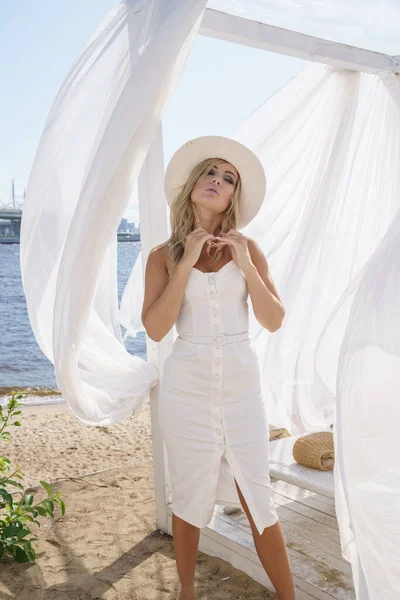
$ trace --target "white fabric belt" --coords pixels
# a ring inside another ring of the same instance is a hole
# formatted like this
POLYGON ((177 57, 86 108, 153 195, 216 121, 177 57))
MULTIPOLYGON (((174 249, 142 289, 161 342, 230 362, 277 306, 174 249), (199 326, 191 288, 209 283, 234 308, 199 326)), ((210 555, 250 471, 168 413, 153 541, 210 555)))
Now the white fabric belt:
POLYGON ((212 335, 205 336, 193 335, 181 335, 177 336, 186 341, 201 344, 226 345, 225 344, 241 341, 251 338, 249 331, 246 331, 238 334, 224 334, 224 333, 212 335))

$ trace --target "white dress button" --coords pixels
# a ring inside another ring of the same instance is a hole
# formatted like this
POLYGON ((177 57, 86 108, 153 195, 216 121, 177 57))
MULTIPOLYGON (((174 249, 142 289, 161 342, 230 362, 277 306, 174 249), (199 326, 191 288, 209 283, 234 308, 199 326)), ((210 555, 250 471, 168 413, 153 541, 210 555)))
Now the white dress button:
POLYGON ((218 397, 219 395, 219 390, 217 388, 213 388, 213 391, 212 389, 214 397, 218 397))
POLYGON ((217 316, 219 314, 219 310, 217 308, 213 308, 212 314, 214 315, 212 316, 217 316))
POLYGON ((220 328, 218 325, 214 325, 213 327, 213 331, 214 333, 218 333, 220 328))
POLYGON ((210 298, 214 299, 216 295, 215 292, 211 291, 209 295, 210 295, 210 298))
POLYGON ((212 284, 214 280, 213 277, 214 276, 210 276, 208 277, 208 281, 211 285, 212 284))
POLYGON ((213 398, 213 405, 215 406, 219 406, 219 400, 215 398, 214 400, 213 398))
POLYGON ((217 415, 214 415, 214 419, 216 422, 220 422, 221 419, 219 415, 215 414, 217 415))
POLYGON ((220 357, 216 357, 214 360, 214 362, 216 365, 220 365, 221 361, 221 358, 220 357))
POLYGON ((215 373, 213 377, 213 378, 215 381, 219 381, 220 379, 220 375, 217 373, 215 373))

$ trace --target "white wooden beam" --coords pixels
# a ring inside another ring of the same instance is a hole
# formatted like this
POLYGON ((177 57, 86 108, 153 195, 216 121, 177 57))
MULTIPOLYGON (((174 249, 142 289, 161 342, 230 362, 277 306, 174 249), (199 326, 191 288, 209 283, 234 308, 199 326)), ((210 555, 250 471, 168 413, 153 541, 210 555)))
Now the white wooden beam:
POLYGON ((331 65, 336 67, 371 73, 389 72, 388 73, 400 72, 399 58, 311 36, 277 27, 210 9, 206 9, 199 34, 206 36, 290 56, 331 65))
MULTIPOLYGON (((167 206, 164 194, 164 166, 162 128, 160 126, 146 159, 138 179, 139 213, 141 240, 141 254, 143 274, 143 283, 145 279, 145 268, 150 251, 155 246, 165 241, 169 237, 167 213, 167 206)), ((150 402, 153 452, 154 460, 154 479, 157 527, 163 531, 167 529, 167 504, 168 500, 166 462, 163 441, 158 419, 158 399, 160 382, 150 390, 150 402)), ((158 344, 146 336, 148 362, 156 365, 161 375, 164 362, 172 350, 173 336, 172 329, 158 344)))

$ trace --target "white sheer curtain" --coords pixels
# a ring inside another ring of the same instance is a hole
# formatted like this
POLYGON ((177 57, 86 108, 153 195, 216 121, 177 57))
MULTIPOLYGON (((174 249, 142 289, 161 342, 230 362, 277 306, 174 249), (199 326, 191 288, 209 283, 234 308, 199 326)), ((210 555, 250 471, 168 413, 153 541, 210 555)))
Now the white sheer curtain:
MULTIPOLYGON (((337 413, 335 441, 336 452, 335 479, 336 486, 335 495, 343 555, 352 563, 358 599, 371 600, 378 598, 386 600, 398 597, 400 593, 400 468, 398 460, 400 446, 398 428, 400 420, 400 210, 398 210, 389 230, 354 286, 343 308, 349 316, 340 352, 337 379, 337 413)), ((337 312, 340 319, 342 307, 337 312)), ((326 336, 333 335, 328 329, 326 336)))
POLYGON ((333 422, 336 399, 336 383, 338 356, 349 316, 348 288, 377 248, 399 208, 400 172, 397 167, 399 156, 400 111, 379 77, 312 64, 259 108, 232 135, 256 151, 264 165, 268 181, 266 199, 257 217, 243 232, 257 239, 266 255, 287 311, 282 328, 271 335, 253 322, 253 334, 264 357, 264 384, 272 416, 295 433, 318 429, 333 422), (337 314, 337 305, 343 302, 343 306, 337 314))
POLYGON ((136 0, 118 4, 99 25, 74 62, 56 98, 47 120, 28 183, 21 232, 21 272, 31 326, 42 351, 53 362, 58 386, 73 411, 80 420, 93 425, 106 425, 117 421, 137 409, 160 376, 156 366, 128 353, 122 344, 118 313, 116 265, 116 232, 132 189, 201 23, 205 0, 182 2, 178 0, 136 0))
POLYGON ((392 600, 400 590, 400 477, 398 424, 400 420, 400 161, 400 109, 378 76, 312 65, 289 83, 250 116, 232 136, 258 152, 266 171, 269 187, 261 211, 243 232, 256 238, 267 256, 273 276, 287 311, 282 328, 271 335, 252 320, 252 332, 264 363, 263 383, 272 421, 288 427, 294 433, 318 430, 324 425, 335 423, 335 469, 336 503, 343 555, 352 563, 357 597, 361 600, 392 600))

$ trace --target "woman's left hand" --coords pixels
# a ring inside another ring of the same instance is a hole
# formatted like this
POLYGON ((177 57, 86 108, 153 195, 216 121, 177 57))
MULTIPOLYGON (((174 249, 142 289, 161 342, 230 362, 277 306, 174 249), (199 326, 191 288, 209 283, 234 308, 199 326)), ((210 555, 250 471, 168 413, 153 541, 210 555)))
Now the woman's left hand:
POLYGON ((217 239, 216 246, 229 246, 231 251, 233 260, 239 268, 241 268, 244 272, 255 265, 252 262, 248 247, 247 238, 237 230, 231 229, 229 232, 220 234, 217 239))

